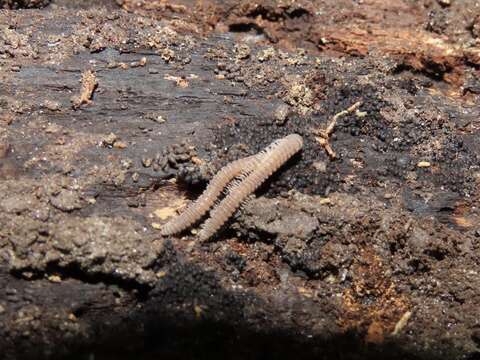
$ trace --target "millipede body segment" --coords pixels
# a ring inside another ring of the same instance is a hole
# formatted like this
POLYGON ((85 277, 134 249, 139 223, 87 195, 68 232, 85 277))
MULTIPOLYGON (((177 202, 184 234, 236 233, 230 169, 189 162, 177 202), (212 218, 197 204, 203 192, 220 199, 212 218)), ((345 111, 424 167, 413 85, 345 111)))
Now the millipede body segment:
POLYGON ((210 215, 199 233, 199 237, 201 241, 207 240, 227 221, 244 201, 250 195, 269 177, 277 170, 291 157, 303 147, 303 140, 301 136, 296 134, 292 134, 275 141, 258 154, 235 161, 227 165, 212 179, 204 193, 180 215, 169 222, 162 228, 162 235, 170 235, 184 230, 202 217, 217 200, 226 187, 226 197, 215 205, 210 215))
POLYGON ((224 189, 231 180, 246 171, 251 171, 257 163, 256 156, 252 156, 234 161, 222 168, 212 179, 206 189, 199 198, 177 217, 167 223, 162 229, 162 235, 169 235, 177 233, 187 228, 201 218, 213 205, 224 189))

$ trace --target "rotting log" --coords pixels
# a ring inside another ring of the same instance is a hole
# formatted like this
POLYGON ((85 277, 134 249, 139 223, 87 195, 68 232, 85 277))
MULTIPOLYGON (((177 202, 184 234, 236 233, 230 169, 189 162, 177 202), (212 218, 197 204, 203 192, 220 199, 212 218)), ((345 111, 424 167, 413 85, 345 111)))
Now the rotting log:
MULTIPOLYGON (((455 47, 426 45, 415 63, 411 43, 400 36, 387 46, 368 37, 378 33, 326 30, 321 27, 307 34, 325 39, 313 46, 320 52, 289 51, 260 42, 282 38, 286 25, 294 34, 285 43, 299 38, 298 21, 313 26, 318 3, 309 1, 300 11, 266 3, 258 10, 245 4, 224 15, 217 7, 214 13, 232 30, 256 28, 266 33, 239 39, 234 34, 198 33, 185 5, 159 7, 175 16, 158 19, 99 8, 72 12, 69 8, 0 12, 1 35, 0 108, 0 348, 5 359, 71 356, 105 358, 153 357, 190 358, 200 353, 219 358, 301 357, 332 358, 453 358, 478 355, 479 259, 479 116, 475 66, 455 47), (225 163, 256 152, 273 140, 293 132, 303 135, 305 146, 218 235, 214 241, 201 244, 189 231, 178 237, 162 238, 157 229, 225 163), (359 102, 361 107, 339 119, 328 141, 338 158, 332 161, 316 138, 314 131, 326 127, 334 116, 359 102), (380 48, 370 56, 365 50, 365 42, 380 48), (340 58, 333 51, 363 56, 340 58)), ((423 16, 415 6, 401 2, 401 10, 417 14, 409 23, 413 30, 423 16)), ((325 2, 325 10, 336 12, 334 2, 325 2)))

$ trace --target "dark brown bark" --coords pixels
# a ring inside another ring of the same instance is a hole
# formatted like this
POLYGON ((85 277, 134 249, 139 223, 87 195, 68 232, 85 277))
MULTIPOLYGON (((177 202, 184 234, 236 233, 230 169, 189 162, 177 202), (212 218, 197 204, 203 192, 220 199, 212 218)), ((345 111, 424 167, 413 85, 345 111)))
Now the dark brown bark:
POLYGON ((287 5, 265 0, 255 7, 251 3, 123 2, 99 5, 62 1, 41 10, 0 11, 0 356, 6 359, 76 357, 101 358, 231 358, 453 358, 478 356, 480 287, 478 274, 480 229, 480 162, 477 49, 475 23, 465 23, 464 8, 453 2, 392 2, 308 1, 287 5), (190 232, 163 239, 158 232, 167 215, 201 191, 207 180, 225 163, 259 151, 273 140, 294 132, 304 136, 304 150, 285 165, 211 242, 203 244, 190 232), (336 115, 359 101, 361 106, 339 118, 328 140, 337 158, 330 158, 316 136, 336 115))

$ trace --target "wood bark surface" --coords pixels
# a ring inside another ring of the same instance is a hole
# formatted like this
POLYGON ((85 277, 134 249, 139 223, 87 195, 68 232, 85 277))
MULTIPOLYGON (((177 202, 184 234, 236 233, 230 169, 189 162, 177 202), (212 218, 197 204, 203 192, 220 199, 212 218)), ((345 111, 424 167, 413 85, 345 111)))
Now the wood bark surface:
POLYGON ((475 1, 289 1, 232 2, 154 1, 80 2, 63 0, 51 3, 0 1, 0 46, 0 359, 92 358, 292 358, 472 358, 479 355, 480 261, 480 151, 479 68, 480 4, 475 1), (199 242, 194 227, 177 236, 161 237, 159 228, 205 188, 206 182, 226 163, 256 153, 271 142, 291 133, 303 135, 304 146, 210 242, 199 242), (327 141, 337 156, 333 160, 317 135, 340 113, 358 102, 358 108, 339 117, 327 141))

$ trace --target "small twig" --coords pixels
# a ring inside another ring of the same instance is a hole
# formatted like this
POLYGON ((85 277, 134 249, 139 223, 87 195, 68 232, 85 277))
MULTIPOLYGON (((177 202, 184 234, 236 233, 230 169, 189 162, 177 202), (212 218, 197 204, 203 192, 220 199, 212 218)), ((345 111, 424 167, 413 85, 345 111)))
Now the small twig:
POLYGON ((336 158, 336 154, 332 148, 328 140, 328 138, 324 137, 320 137, 323 135, 318 134, 319 136, 318 137, 316 136, 315 138, 319 143, 325 150, 332 160, 336 158))
POLYGON ((332 119, 329 124, 325 130, 321 129, 312 129, 312 133, 317 136, 314 137, 325 150, 332 160, 336 158, 336 154, 332 148, 329 142, 330 135, 332 134, 338 119, 342 116, 349 114, 357 110, 361 106, 362 102, 357 102, 345 110, 342 111, 334 115, 332 119))
POLYGON ((406 325, 412 314, 412 312, 410 311, 406 311, 401 317, 398 322, 397 322, 391 335, 398 335, 403 329, 406 325))

